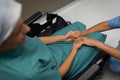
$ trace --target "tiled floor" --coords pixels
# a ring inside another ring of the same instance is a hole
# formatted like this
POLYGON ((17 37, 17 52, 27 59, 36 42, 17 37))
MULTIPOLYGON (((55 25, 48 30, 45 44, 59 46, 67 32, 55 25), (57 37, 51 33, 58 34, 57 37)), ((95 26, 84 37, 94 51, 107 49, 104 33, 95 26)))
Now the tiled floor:
MULTIPOLYGON (((116 16, 120 15, 120 0, 76 0, 76 1, 70 4, 63 8, 56 11, 55 13, 57 13, 62 16, 67 20, 71 21, 72 22, 80 21, 84 23, 85 25, 86 23, 87 28, 91 27, 91 26, 96 24, 102 21, 108 20, 116 16)), ((117 35, 120 33, 120 29, 116 29, 118 30, 113 30, 104 32, 106 35, 107 33, 107 39, 105 43, 113 47, 116 47, 118 43, 118 42, 120 39, 120 35, 117 35)), ((120 74, 116 74, 110 71, 107 63, 104 69, 104 74, 102 78, 99 80, 120 80, 120 74)))

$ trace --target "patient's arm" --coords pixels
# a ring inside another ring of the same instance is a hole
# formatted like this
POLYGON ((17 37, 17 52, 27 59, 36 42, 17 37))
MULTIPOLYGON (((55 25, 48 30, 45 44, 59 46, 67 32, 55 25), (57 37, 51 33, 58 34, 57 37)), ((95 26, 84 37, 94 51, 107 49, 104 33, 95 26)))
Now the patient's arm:
POLYGON ((70 41, 74 40, 78 38, 80 34, 79 35, 79 31, 69 31, 67 34, 58 36, 45 36, 39 37, 45 44, 49 44, 62 41, 70 41))
POLYGON ((58 72, 60 72, 62 77, 64 77, 69 70, 71 66, 76 54, 78 50, 81 46, 82 45, 77 43, 79 42, 75 42, 72 48, 70 53, 63 63, 61 65, 58 70, 60 71, 58 72))
POLYGON ((109 46, 101 42, 90 38, 83 37, 79 39, 78 38, 78 42, 80 42, 80 44, 85 44, 85 45, 97 47, 97 48, 102 50, 107 53, 110 54, 110 55, 120 59, 120 50, 117 49, 109 46))
POLYGON ((60 36, 44 36, 39 38, 46 44, 49 44, 57 42, 64 41, 66 38, 66 36, 62 35, 60 36))

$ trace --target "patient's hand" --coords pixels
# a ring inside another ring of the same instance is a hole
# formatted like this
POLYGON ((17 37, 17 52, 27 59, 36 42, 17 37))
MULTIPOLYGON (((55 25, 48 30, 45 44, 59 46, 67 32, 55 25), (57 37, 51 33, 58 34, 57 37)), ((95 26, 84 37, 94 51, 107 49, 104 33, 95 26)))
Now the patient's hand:
POLYGON ((77 31, 70 31, 64 36, 66 36, 66 40, 64 41, 70 41, 78 39, 81 35, 81 32, 76 30, 77 31))
POLYGON ((83 39, 82 38, 78 38, 78 39, 74 41, 72 48, 73 49, 78 49, 83 45, 82 41, 83 43, 83 39))

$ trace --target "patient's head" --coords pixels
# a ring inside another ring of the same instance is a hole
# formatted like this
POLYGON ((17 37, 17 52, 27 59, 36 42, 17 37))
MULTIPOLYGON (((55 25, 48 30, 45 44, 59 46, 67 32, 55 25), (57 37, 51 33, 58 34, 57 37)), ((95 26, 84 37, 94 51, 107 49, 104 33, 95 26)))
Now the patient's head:
POLYGON ((1 9, 0 14, 0 53, 3 52, 10 50, 13 48, 14 48, 24 43, 25 43, 25 36, 26 34, 30 29, 28 26, 23 23, 21 16, 21 11, 22 5, 19 3, 13 0, 0 0, 0 11, 1 9))

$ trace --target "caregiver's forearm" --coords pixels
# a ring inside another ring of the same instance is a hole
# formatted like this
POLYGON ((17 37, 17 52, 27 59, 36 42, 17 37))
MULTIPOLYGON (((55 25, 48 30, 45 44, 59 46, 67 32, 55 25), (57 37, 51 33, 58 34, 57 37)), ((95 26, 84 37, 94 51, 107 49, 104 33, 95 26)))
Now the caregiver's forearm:
POLYGON ((78 50, 77 49, 73 49, 69 55, 63 63, 62 65, 61 63, 61 65, 58 70, 60 71, 58 72, 60 72, 62 77, 64 77, 69 70, 73 61, 76 54, 78 50))
POLYGON ((66 37, 64 35, 62 36, 47 36, 39 37, 45 44, 49 44, 61 41, 64 41, 66 37))
POLYGON ((93 26, 88 29, 87 29, 82 32, 81 31, 82 36, 85 36, 91 33, 95 32, 99 32, 104 31, 110 29, 109 24, 109 22, 107 21, 103 21, 105 22, 102 22, 93 26))
POLYGON ((113 56, 120 59, 120 50, 117 49, 109 46, 101 42, 97 41, 95 41, 97 42, 93 45, 98 48, 111 55, 112 56, 113 56))

